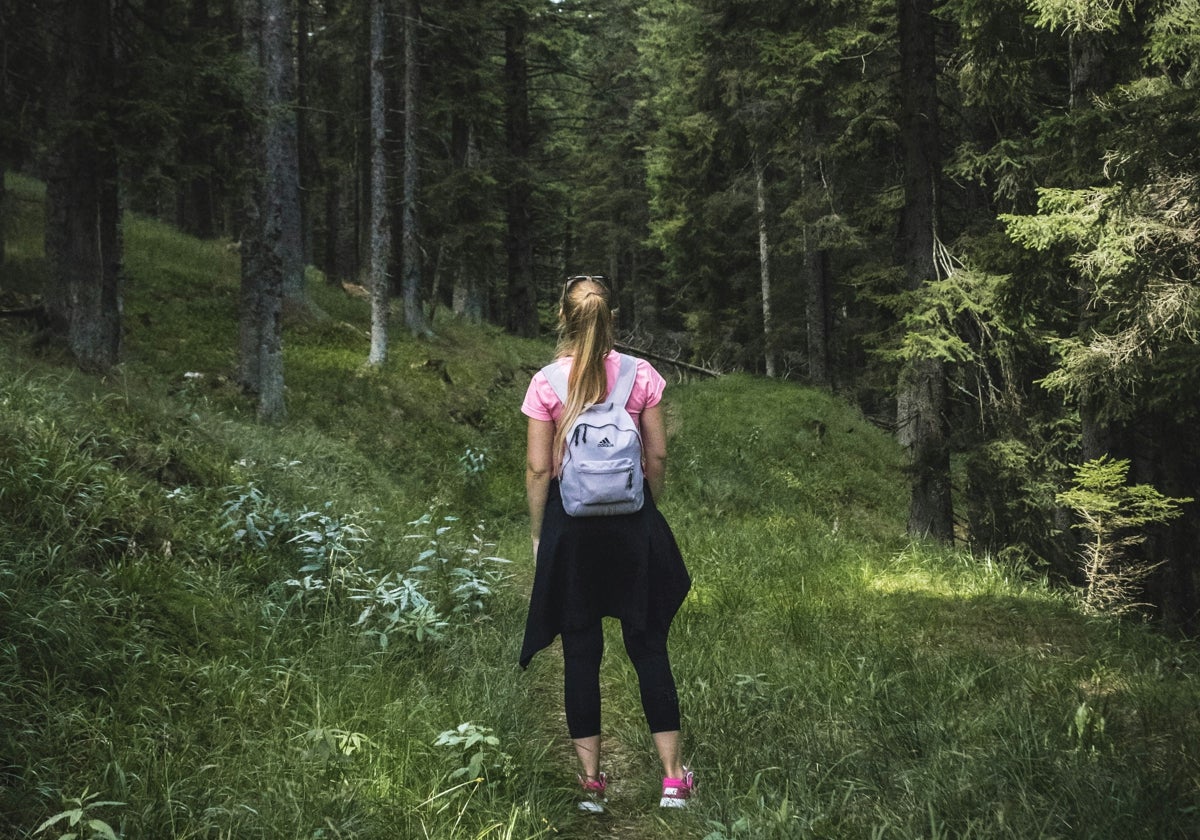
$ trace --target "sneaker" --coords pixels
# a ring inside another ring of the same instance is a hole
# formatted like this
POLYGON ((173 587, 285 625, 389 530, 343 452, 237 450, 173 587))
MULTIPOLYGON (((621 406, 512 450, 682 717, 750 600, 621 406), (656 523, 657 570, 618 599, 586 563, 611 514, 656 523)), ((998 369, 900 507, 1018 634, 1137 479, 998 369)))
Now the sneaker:
POLYGON ((579 810, 589 813, 599 814, 605 811, 607 780, 606 774, 602 772, 596 780, 589 781, 582 776, 578 777, 582 793, 582 797, 578 805, 579 810))
POLYGON ((660 801, 660 808, 685 808, 695 789, 694 773, 686 768, 682 778, 664 777, 662 784, 662 795, 660 801))

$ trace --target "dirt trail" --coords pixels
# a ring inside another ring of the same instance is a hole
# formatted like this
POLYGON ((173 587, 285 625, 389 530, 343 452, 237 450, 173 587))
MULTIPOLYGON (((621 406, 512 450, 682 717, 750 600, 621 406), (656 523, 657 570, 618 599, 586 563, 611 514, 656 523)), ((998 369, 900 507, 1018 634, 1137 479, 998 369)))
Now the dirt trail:
MULTIPOLYGON (((555 836, 583 840, 599 838, 618 838, 622 840, 648 840, 677 836, 664 827, 657 799, 657 777, 647 777, 647 757, 638 755, 639 748, 629 745, 610 729, 603 735, 601 768, 609 777, 607 811, 599 815, 576 813, 564 814, 555 836)), ((562 744, 554 753, 566 786, 572 783, 578 771, 578 763, 568 735, 562 701, 561 668, 545 669, 539 679, 538 703, 545 706, 550 728, 556 727, 562 744)), ((626 703, 625 692, 602 672, 602 691, 605 714, 611 719, 619 713, 618 705, 626 703)), ((556 643, 538 656, 561 658, 561 647, 556 643)), ((624 655, 618 646, 618 650, 605 650, 606 671, 609 656, 624 655)))

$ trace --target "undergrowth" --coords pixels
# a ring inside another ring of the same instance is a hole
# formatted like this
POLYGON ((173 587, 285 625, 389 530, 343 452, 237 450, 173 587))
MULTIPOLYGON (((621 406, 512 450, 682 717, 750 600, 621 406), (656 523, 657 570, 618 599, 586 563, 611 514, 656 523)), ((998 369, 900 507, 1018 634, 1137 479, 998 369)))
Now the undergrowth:
MULTIPOLYGON (((439 318, 433 341, 397 337, 384 370, 366 370, 366 306, 311 276, 311 309, 293 315, 286 337, 289 424, 263 429, 231 381, 236 269, 226 247, 189 240, 156 223, 130 219, 127 362, 103 380, 72 373, 11 324, 0 340, 0 836, 152 838, 807 838, 1189 838, 1200 834, 1200 665, 1195 649, 1139 623, 1085 616, 1074 596, 991 559, 909 542, 904 537, 904 475, 895 445, 848 406, 824 393, 743 376, 672 384, 667 392, 670 457, 664 507, 695 581, 670 638, 685 724, 685 753, 701 784, 693 809, 660 813, 657 766, 617 627, 611 627, 603 677, 611 813, 596 820, 574 810, 574 762, 561 719, 561 662, 551 649, 523 673, 515 666, 532 568, 523 500, 524 424, 518 409, 525 385, 550 348, 439 318)), ((23 220, 10 247, 36 276, 35 222, 23 220)), ((9 182, 32 205, 37 185, 9 182)))

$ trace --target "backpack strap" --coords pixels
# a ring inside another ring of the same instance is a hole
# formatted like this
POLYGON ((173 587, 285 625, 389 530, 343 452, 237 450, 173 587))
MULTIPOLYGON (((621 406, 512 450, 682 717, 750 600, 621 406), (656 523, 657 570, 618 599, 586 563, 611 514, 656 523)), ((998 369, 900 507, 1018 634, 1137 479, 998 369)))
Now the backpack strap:
POLYGON ((568 376, 559 363, 559 359, 555 359, 554 361, 542 368, 542 372, 562 404, 565 405, 567 401, 567 394, 568 376))
POLYGON ((620 354, 620 367, 617 381, 609 397, 612 402, 621 407, 625 407, 631 395, 636 380, 637 368, 637 361, 634 357, 624 354, 620 354))
MULTIPOLYGON (((609 395, 609 399, 621 406, 625 406, 629 399, 636 381, 637 367, 637 359, 625 354, 619 354, 620 360, 620 366, 617 380, 609 395)), ((558 398, 565 405, 567 401, 568 374, 559 363, 558 359, 542 368, 542 372, 558 398)))

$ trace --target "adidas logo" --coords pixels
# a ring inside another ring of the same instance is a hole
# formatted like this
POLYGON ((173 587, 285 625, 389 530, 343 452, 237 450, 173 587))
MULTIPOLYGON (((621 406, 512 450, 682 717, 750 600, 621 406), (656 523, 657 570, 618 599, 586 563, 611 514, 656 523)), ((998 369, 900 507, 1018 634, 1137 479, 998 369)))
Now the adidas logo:
POLYGON ((613 447, 612 442, 606 437, 595 445, 599 448, 609 448, 613 447))

